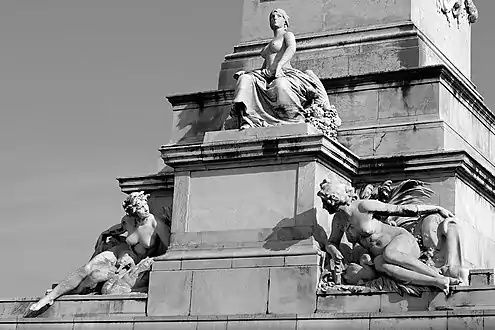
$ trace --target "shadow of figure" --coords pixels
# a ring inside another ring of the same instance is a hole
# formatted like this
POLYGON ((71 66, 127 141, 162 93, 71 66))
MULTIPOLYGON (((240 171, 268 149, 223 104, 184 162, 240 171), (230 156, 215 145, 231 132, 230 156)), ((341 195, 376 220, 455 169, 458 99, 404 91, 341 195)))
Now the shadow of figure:
MULTIPOLYGON (((325 246, 327 245, 329 232, 322 226, 318 222, 316 208, 313 208, 296 216, 295 218, 284 218, 272 229, 272 233, 265 239, 264 248, 273 251, 281 251, 289 249, 292 246, 302 241, 312 237, 318 244, 321 251, 325 251, 325 246)), ((351 249, 347 244, 342 244, 341 250, 345 257, 347 256, 351 259, 351 249)))

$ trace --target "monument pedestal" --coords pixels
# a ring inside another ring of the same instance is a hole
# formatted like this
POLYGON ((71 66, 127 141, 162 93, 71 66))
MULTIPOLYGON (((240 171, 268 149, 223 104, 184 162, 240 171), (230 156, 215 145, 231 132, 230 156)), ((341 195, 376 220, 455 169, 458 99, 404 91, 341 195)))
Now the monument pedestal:
POLYGON ((175 170, 174 197, 171 243, 169 251, 153 265, 147 315, 218 315, 276 313, 309 313, 315 310, 315 292, 318 279, 320 246, 325 246, 331 219, 322 209, 317 193, 321 181, 332 171, 348 181, 357 164, 357 157, 342 146, 328 139, 307 124, 297 124, 277 127, 206 133, 204 144, 186 146, 170 145, 161 147, 163 160, 175 170))

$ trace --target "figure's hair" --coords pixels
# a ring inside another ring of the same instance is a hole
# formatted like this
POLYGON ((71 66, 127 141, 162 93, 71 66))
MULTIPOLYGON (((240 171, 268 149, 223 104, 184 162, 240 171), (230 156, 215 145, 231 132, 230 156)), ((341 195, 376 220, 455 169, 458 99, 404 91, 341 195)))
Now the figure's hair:
POLYGON ((146 204, 148 199, 150 195, 149 194, 145 194, 143 190, 139 192, 134 192, 130 194, 129 195, 123 202, 122 205, 126 214, 130 216, 135 216, 136 212, 136 210, 146 204))
POLYGON ((334 202, 335 203, 342 203, 349 198, 353 199, 357 198, 354 188, 350 185, 341 181, 335 174, 331 173, 320 185, 320 191, 318 192, 318 196, 334 202), (338 189, 342 187, 344 189, 338 189))
POLYGON ((285 27, 288 28, 289 28, 290 22, 289 20, 290 18, 286 12, 285 11, 285 10, 278 8, 276 8, 271 11, 269 15, 269 19, 274 12, 279 12, 277 13, 281 14, 285 21, 285 27))

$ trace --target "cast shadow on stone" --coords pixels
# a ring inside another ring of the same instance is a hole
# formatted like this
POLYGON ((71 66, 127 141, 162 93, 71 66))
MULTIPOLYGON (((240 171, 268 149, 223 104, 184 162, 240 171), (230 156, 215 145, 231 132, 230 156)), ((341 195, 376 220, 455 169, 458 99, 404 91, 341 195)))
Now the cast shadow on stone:
MULTIPOLYGON (((324 251, 324 248, 328 240, 328 236, 325 230, 317 221, 315 208, 312 209, 297 215, 295 218, 283 218, 276 226, 272 228, 272 233, 266 237, 263 247, 266 249, 273 251, 281 251, 286 250, 299 242, 307 239, 311 237, 319 244, 321 250, 324 251)), ((344 251, 341 251, 345 254, 345 250, 349 246, 343 246, 344 251)))
POLYGON ((199 92, 195 97, 194 104, 187 106, 185 110, 190 110, 199 107, 198 112, 194 111, 180 111, 178 115, 178 121, 177 126, 172 129, 176 131, 182 131, 189 127, 186 134, 178 140, 177 143, 184 143, 190 141, 202 140, 206 131, 217 131, 222 129, 223 125, 229 114, 230 110, 225 110, 219 111, 217 110, 205 109, 204 104, 204 96, 199 92))

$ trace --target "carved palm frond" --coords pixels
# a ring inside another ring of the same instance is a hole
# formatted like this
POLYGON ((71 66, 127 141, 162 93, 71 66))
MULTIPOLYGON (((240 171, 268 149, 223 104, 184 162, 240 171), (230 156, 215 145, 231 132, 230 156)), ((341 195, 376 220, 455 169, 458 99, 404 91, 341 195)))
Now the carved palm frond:
MULTIPOLYGON (((411 205, 424 204, 435 193, 427 187, 424 182, 417 180, 405 180, 393 188, 391 188, 388 194, 388 198, 387 203, 397 205, 411 205)), ((394 222, 397 226, 405 228, 407 230, 411 231, 420 219, 421 218, 415 217, 391 216, 386 218, 386 222, 394 222)))

